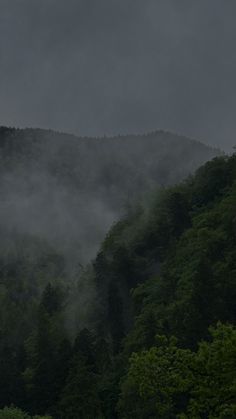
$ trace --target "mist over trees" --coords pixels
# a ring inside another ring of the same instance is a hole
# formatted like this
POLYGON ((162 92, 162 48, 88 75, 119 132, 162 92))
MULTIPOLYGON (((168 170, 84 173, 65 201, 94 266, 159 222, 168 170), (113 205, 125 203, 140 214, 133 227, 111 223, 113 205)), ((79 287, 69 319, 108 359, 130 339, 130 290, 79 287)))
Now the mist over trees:
POLYGON ((234 419, 236 414, 236 332, 235 328, 236 266, 235 212, 236 208, 236 156, 218 156, 199 168, 200 164, 222 153, 185 138, 161 132, 143 136, 91 139, 80 139, 70 136, 37 130, 17 130, 1 128, 0 223, 0 419, 42 418, 65 419, 187 418, 234 419), (197 168, 196 175, 187 176, 197 168))
POLYGON ((192 140, 172 134, 159 131, 145 136, 132 136, 108 138, 77 138, 71 135, 57 133, 50 131, 29 129, 23 130, 1 127, 0 132, 0 185, 1 205, 0 210, 1 224, 6 229, 35 236, 47 240, 69 258, 75 257, 79 263, 84 264, 94 257, 102 240, 109 228, 124 212, 128 206, 141 199, 157 186, 164 186, 181 180, 203 163, 219 153, 219 151, 192 140))

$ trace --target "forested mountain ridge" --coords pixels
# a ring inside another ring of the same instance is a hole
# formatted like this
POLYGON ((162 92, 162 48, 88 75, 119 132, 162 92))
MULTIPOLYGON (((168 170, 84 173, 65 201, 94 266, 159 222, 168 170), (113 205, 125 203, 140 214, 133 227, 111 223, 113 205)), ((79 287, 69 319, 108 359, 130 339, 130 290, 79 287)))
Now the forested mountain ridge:
POLYGON ((67 305, 66 324, 72 335, 82 326, 87 324, 88 314, 94 301, 95 290, 92 283, 93 272, 89 273, 92 280, 88 280, 88 272, 84 273, 86 263, 95 256, 100 244, 109 228, 128 208, 133 206, 157 187, 175 182, 187 175, 204 162, 220 152, 193 140, 160 131, 144 136, 131 136, 108 138, 80 138, 70 135, 37 129, 17 129, 0 127, 0 256, 1 283, 6 281, 11 297, 4 309, 12 312, 11 339, 20 343, 25 335, 21 328, 26 323, 30 329, 33 318, 27 310, 36 304, 48 282, 60 281, 66 289, 74 287, 67 305), (22 308, 23 312, 21 318, 22 322, 15 325, 14 318, 22 308))
POLYGON ((2 225, 0 258, 0 418, 25 419, 37 414, 48 415, 55 419, 132 419, 136 417, 142 419, 227 419, 236 418, 236 308, 236 155, 216 157, 198 169, 196 173, 180 183, 160 189, 152 189, 132 206, 128 207, 126 213, 110 229, 93 261, 71 281, 64 255, 43 237, 18 231, 6 231, 2 225), (87 318, 85 329, 83 315, 87 318))
MULTIPOLYGON (((158 192, 143 208, 138 207, 136 211, 124 218, 112 228, 103 243, 94 264, 98 286, 102 285, 102 311, 105 312, 104 296, 108 294, 107 303, 107 313, 114 311, 122 315, 122 310, 115 310, 116 302, 121 303, 124 290, 128 291, 143 283, 134 293, 139 302, 138 290, 144 290, 147 285, 147 278, 165 277, 161 283, 165 293, 165 300, 162 312, 167 305, 167 298, 168 292, 172 293, 170 301, 180 296, 180 289, 176 288, 177 284, 182 284, 183 289, 190 287, 193 280, 192 274, 196 275, 196 282, 201 275, 201 271, 210 278, 213 274, 213 256, 216 260, 217 269, 219 269, 219 257, 223 258, 235 235, 235 193, 236 159, 234 154, 231 158, 217 158, 198 169, 195 176, 189 178, 184 182, 158 192), (112 303, 109 308, 109 296, 114 293, 114 287, 119 297, 112 298, 112 303), (177 278, 182 278, 182 274, 184 279, 177 282, 177 278), (113 289, 109 295, 109 288, 113 289)), ((234 313, 234 282, 231 289, 227 295, 227 309, 231 307, 229 312, 234 313)), ((204 292, 205 299, 199 314, 205 310, 210 310, 208 298, 211 288, 209 283, 209 289, 204 292)), ((177 323, 177 311, 173 316, 173 321, 177 323)), ((216 311, 218 306, 213 304, 211 311, 216 311)), ((183 340, 186 333, 182 333, 179 338, 183 340)), ((184 313, 179 305, 179 315, 184 313)), ((111 317, 107 315, 106 327, 111 317)), ((182 326, 186 323, 186 319, 182 319, 182 326)), ((156 293, 160 292, 159 285, 156 293)), ((203 280, 202 287, 206 286, 203 280)), ((196 329, 194 328, 196 342, 196 329)), ((194 317, 190 315, 192 322, 194 317)), ((230 260, 235 258, 231 255, 230 260)), ((191 305, 189 301, 189 310, 191 305)))
MULTIPOLYGON (((49 257, 34 266, 40 281, 44 275, 45 287, 41 297, 31 298, 30 304, 16 298, 19 293, 35 293, 23 282, 32 258, 26 259, 18 273, 18 264, 1 265, 1 309, 0 366, 1 406, 14 404, 31 413, 49 414, 54 418, 70 419, 115 418, 182 418, 234 419, 236 414, 236 331, 235 327, 236 269, 236 238, 235 221, 236 199, 236 155, 229 157, 218 157, 200 168, 195 175, 180 184, 152 194, 149 200, 128 212, 108 233, 92 266, 83 273, 84 279, 97 288, 97 294, 91 307, 91 321, 89 329, 80 330, 75 339, 69 339, 65 319, 66 308, 70 302, 62 268, 55 273, 60 259, 49 257)), ((28 418, 19 410, 10 408, 0 411, 0 418, 28 418)))
POLYGON ((102 239, 113 222, 119 219, 125 208, 154 188, 174 183, 182 179, 206 161, 219 154, 219 150, 213 149, 191 139, 159 131, 143 136, 129 136, 109 138, 80 138, 70 135, 37 129, 16 129, 1 127, 0 132, 0 225, 20 233, 35 235, 58 247, 62 252, 84 264, 94 257, 102 239))

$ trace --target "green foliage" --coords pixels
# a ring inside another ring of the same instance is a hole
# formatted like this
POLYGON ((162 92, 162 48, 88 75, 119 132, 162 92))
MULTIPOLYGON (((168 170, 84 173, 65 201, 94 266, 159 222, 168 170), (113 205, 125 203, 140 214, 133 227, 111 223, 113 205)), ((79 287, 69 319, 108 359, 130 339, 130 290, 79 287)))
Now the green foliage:
POLYGON ((79 333, 75 341, 73 349, 73 356, 65 385, 61 397, 59 410, 61 418, 73 418, 77 415, 82 418, 91 417, 96 417, 99 413, 100 404, 97 392, 97 380, 94 349, 94 340, 92 334, 86 329, 79 333))
MULTIPOLYGON (((154 275, 134 289, 132 293, 136 318, 134 327, 126 340, 130 351, 149 347, 156 334, 160 333, 177 336, 182 345, 186 347, 195 347, 198 341, 209 336, 208 327, 218 321, 235 323, 236 319, 235 303, 236 293, 236 247, 235 230, 236 194, 236 184, 234 183, 223 195, 208 206, 204 206, 196 211, 192 210, 191 221, 191 227, 185 230, 177 241, 173 239, 162 263, 159 275, 154 275), (146 339, 147 329, 150 333, 153 328, 152 336, 146 339)), ((154 262, 150 258, 150 264, 154 262)), ((229 164, 226 160, 225 165, 229 164)))
POLYGON ((82 419, 93 418, 101 418, 101 403, 98 396, 98 390, 97 385, 98 381, 95 373, 89 368, 81 354, 77 354, 74 358, 71 366, 64 390, 63 391, 59 407, 60 417, 64 419, 74 419, 76 416, 82 419))
POLYGON ((236 402, 235 398, 236 390, 236 328, 219 324, 216 328, 210 328, 211 342, 201 342, 197 352, 178 348, 175 339, 168 340, 164 337, 157 337, 157 346, 153 347, 148 351, 133 354, 130 359, 130 366, 121 388, 122 392, 118 405, 118 410, 121 418, 161 418, 165 419, 172 418, 221 418, 233 418, 236 411, 236 402))
POLYGON ((46 411, 54 412, 58 401, 58 398, 64 384, 69 367, 69 361, 71 354, 70 344, 67 339, 65 330, 62 326, 63 320, 61 309, 61 304, 62 298, 58 288, 54 288, 49 284, 45 289, 42 295, 41 301, 39 305, 36 328, 29 337, 25 344, 27 356, 27 367, 23 374, 28 395, 32 400, 31 409, 40 413, 46 411))
POLYGON ((21 409, 14 407, 6 407, 0 410, 0 419, 51 419, 51 417, 49 416, 37 416, 39 415, 34 416, 30 416, 26 413, 21 410, 21 409))
MULTIPOLYGON (((236 318, 235 303, 236 293, 236 242, 235 238, 236 188, 236 159, 233 155, 231 158, 220 158, 210 162, 198 172, 195 178, 191 178, 183 184, 159 193, 147 210, 140 210, 117 225, 109 234, 95 263, 95 269, 102 302, 102 313, 101 320, 110 334, 112 329, 112 307, 107 296, 110 285, 115 283, 119 289, 131 290, 132 299, 128 299, 128 305, 133 308, 134 325, 129 320, 130 313, 126 311, 127 294, 121 293, 123 316, 130 331, 123 342, 124 348, 122 354, 124 361, 120 374, 127 369, 127 357, 134 352, 151 349, 155 344, 156 335, 177 336, 181 351, 185 348, 196 350, 199 341, 211 339, 208 328, 220 321, 235 324, 236 318), (125 261, 124 270, 119 269, 125 261), (218 180, 216 176, 221 176, 218 180)), ((138 404, 136 400, 137 392, 132 396, 132 390, 128 397, 131 408, 130 416, 155 417, 156 413, 149 398, 146 414, 143 400, 138 404), (135 405, 138 411, 132 411, 135 405)), ((122 415, 128 415, 129 410, 127 406, 122 411, 122 415)), ((225 407, 228 413, 235 407, 225 407)), ((167 408, 167 418, 170 413, 167 408)), ((122 401, 119 402, 120 409, 122 401)))
POLYGON ((200 418, 205 415, 210 418, 235 418, 236 408, 236 328, 229 325, 218 324, 217 328, 210 328, 211 337, 211 341, 200 343, 198 351, 195 357, 195 361, 193 365, 194 378, 193 387, 190 392, 191 396, 187 411, 190 417, 200 418))
POLYGON ((177 408, 181 408, 186 402, 186 394, 191 386, 191 374, 189 373, 188 366, 192 361, 193 354, 188 350, 178 349, 176 345, 176 340, 172 338, 169 342, 164 336, 157 336, 157 346, 152 348, 148 351, 133 354, 130 359, 130 367, 127 376, 122 385, 122 392, 118 407, 121 418, 161 418, 170 419, 176 417, 177 408))

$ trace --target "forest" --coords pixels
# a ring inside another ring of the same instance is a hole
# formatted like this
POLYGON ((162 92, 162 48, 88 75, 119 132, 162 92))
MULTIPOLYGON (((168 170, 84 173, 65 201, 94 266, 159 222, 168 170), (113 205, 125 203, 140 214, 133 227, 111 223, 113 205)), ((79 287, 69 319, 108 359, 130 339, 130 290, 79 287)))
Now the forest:
MULTIPOLYGON (((17 226, 10 230, 5 222, 1 222, 0 269, 0 419, 156 419, 235 419, 236 413, 236 154, 229 156, 219 155, 199 167, 193 175, 187 169, 179 178, 172 170, 173 181, 156 182, 156 177, 160 179, 160 171, 154 176, 151 187, 142 186, 144 192, 113 219, 101 244, 91 260, 77 260, 79 267, 72 275, 68 267, 68 249, 55 245, 62 236, 51 242, 47 236, 37 234, 37 217, 30 221, 36 224, 22 232, 17 226)), ((125 193, 127 186, 120 176, 121 170, 118 177, 120 184, 112 192, 114 207, 116 191, 121 191, 116 199, 121 200, 123 181, 125 193)), ((8 168, 4 167, 5 188, 12 186, 12 178, 7 177, 8 168)), ((7 141, 8 165, 12 162, 11 149, 7 141)), ((22 199, 22 189, 14 188, 14 195, 22 199)), ((70 174, 66 169, 63 182, 68 182, 70 174)), ((34 170, 37 160, 28 159, 34 170)), ((18 155, 18 175, 22 155, 18 155)), ((90 179, 88 187, 96 188, 90 179)), ((6 220, 6 212, 2 212, 3 220, 6 220)), ((136 189, 140 189, 138 179, 136 189)), ((27 182, 27 192, 31 189, 27 182)))
POLYGON ((20 234, 32 235, 45 240, 66 256, 70 270, 77 270, 78 263, 85 264, 95 257, 105 235, 113 223, 123 216, 129 206, 132 206, 158 187, 166 186, 182 180, 208 160, 221 154, 220 150, 212 148, 189 138, 166 132, 158 131, 144 135, 135 135, 95 138, 80 137, 48 130, 36 129, 19 129, 0 127, 0 197, 1 201, 0 212, 0 225, 9 231, 13 230, 20 234))

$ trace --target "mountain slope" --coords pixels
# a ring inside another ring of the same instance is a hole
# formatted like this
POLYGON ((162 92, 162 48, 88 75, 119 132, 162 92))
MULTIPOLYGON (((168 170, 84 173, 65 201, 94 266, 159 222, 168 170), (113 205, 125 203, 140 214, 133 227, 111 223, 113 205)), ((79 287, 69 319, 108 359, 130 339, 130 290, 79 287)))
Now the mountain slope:
POLYGON ((198 169, 195 175, 176 185, 157 191, 131 210, 113 225, 102 244, 95 260, 76 282, 71 283, 64 267, 64 259, 41 239, 26 235, 23 239, 13 231, 10 240, 16 243, 14 258, 8 252, 8 241, 4 237, 4 244, 0 249, 0 385, 0 409, 13 404, 31 413, 49 414, 54 418, 69 419, 79 417, 108 419, 123 418, 215 418, 219 419, 234 418, 236 413, 235 395, 236 381, 236 312, 235 308, 236 288, 236 155, 215 158, 198 169), (68 327, 68 318, 72 324, 76 316, 73 338, 68 327), (88 329, 84 328, 82 311, 86 312, 88 329), (90 301, 90 307, 86 301, 86 294, 90 301))
POLYGON ((0 226, 20 233, 34 235, 48 241, 71 259, 84 263, 94 256, 100 243, 111 224, 118 219, 129 203, 139 200, 156 187, 175 183, 185 177, 203 163, 218 154, 219 150, 212 149, 198 142, 172 134, 159 131, 143 136, 131 136, 108 138, 77 138, 71 135, 36 129, 14 129, 2 127, 0 131, 0 226))
MULTIPOLYGON (((202 418, 234 418, 236 411, 235 399, 236 371, 236 311, 235 306, 236 284, 236 156, 215 158, 199 169, 194 177, 178 185, 159 192, 151 203, 119 221, 107 235, 94 264, 95 278, 100 299, 100 314, 96 313, 97 334, 105 336, 115 355, 115 373, 108 372, 106 376, 106 394, 120 398, 118 405, 119 418, 202 418)), ((114 401, 112 414, 105 413, 105 417, 118 417, 114 401)), ((104 400, 109 402, 109 395, 104 400)))

